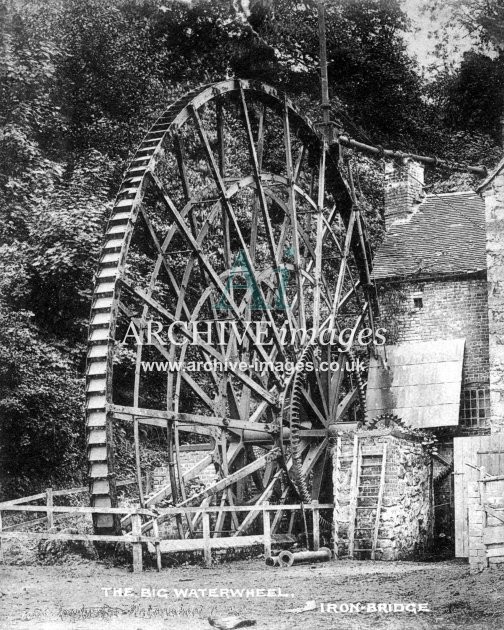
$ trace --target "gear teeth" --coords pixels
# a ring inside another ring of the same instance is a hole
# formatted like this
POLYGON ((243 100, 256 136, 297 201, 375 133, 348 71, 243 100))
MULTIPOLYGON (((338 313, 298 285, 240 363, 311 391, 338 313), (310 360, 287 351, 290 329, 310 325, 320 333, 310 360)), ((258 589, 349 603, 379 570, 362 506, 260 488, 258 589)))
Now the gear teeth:
MULTIPOLYGON (((366 385, 359 370, 355 371, 355 377, 356 377, 359 400, 364 418, 366 417, 366 385)), ((357 360, 354 351, 351 349, 347 352, 352 362, 356 362, 357 360)))
MULTIPOLYGON (((304 374, 297 372, 294 377, 290 399, 290 412, 289 416, 291 433, 290 440, 292 452, 293 464, 294 481, 303 502, 309 503, 311 498, 302 468, 303 463, 301 455, 301 446, 299 434, 300 428, 300 408, 302 397, 301 388, 303 385, 304 374)), ((313 361, 313 348, 310 346, 306 346, 301 355, 300 360, 305 362, 309 360, 309 356, 313 361)))

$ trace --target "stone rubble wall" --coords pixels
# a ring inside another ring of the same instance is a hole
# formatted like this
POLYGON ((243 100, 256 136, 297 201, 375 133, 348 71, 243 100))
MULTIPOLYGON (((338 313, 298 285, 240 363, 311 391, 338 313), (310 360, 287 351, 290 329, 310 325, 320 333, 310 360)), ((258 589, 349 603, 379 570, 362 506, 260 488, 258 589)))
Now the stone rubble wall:
POLYGON ((504 430, 504 173, 501 169, 483 193, 485 205, 487 240, 487 275, 488 297, 489 338, 490 372, 490 420, 492 432, 500 432, 504 430))
MULTIPOLYGON (((364 455, 367 449, 381 449, 383 443, 387 443, 387 459, 385 473, 385 482, 377 548, 382 550, 376 554, 376 560, 393 560, 418 558, 430 546, 432 538, 433 509, 432 488, 432 472, 431 459, 420 444, 393 435, 384 431, 359 432, 364 455)), ((333 448, 335 503, 334 522, 335 552, 341 558, 348 555, 348 532, 350 515, 351 472, 352 468, 353 432, 342 436, 341 457, 339 464, 333 448)), ((370 548, 373 531, 360 531, 356 527, 355 534, 355 548, 370 548), (360 538, 368 538, 362 542, 356 542, 360 538)), ((373 528, 376 512, 363 510, 358 523, 362 526, 373 528)), ((355 559, 369 559, 370 552, 355 553, 355 559)), ((360 497, 376 493, 375 489, 368 490, 364 488, 360 490, 360 497)), ((363 505, 368 504, 364 497, 359 503, 363 505)))

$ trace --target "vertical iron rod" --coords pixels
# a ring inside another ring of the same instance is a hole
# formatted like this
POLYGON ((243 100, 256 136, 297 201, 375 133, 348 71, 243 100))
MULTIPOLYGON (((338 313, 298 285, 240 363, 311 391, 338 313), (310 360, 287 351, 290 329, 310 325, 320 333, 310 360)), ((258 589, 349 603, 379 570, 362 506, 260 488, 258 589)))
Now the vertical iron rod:
POLYGON ((319 44, 320 50, 320 65, 321 85, 322 111, 324 127, 324 133, 326 140, 328 139, 329 127, 329 111, 330 109, 328 83, 327 56, 326 33, 325 4, 323 0, 319 0, 317 5, 318 13, 319 44))

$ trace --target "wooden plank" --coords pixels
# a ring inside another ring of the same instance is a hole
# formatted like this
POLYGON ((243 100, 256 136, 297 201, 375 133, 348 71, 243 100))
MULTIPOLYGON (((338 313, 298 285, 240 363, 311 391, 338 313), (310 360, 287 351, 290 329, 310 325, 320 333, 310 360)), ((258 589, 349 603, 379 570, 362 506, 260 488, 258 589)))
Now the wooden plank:
POLYGON ((453 426, 458 424, 462 375, 464 339, 442 341, 408 343, 386 347, 386 363, 384 359, 385 352, 381 352, 379 356, 371 358, 370 363, 366 404, 368 420, 383 413, 392 413, 400 416, 407 423, 420 428, 426 428, 438 426, 453 426))
POLYGON ((117 535, 77 534, 58 533, 23 531, 7 531, 5 527, 0 536, 3 539, 22 539, 45 540, 62 540, 90 542, 95 541, 121 543, 138 543, 136 542, 150 543, 157 542, 154 538, 149 536, 117 535))
MULTIPOLYGON (((131 507, 116 508, 104 507, 78 507, 56 506, 49 508, 45 506, 9 505, 5 506, 0 506, 4 512, 29 512, 44 513, 49 510, 55 513, 68 514, 130 514, 134 513, 151 517, 164 514, 170 515, 196 513, 205 511, 209 513, 222 511, 235 512, 262 512, 262 505, 242 506, 226 506, 222 508, 218 506, 210 506, 203 508, 200 506, 189 506, 166 508, 158 508, 155 515, 151 510, 138 508, 133 512, 131 507)), ((276 511, 279 509, 290 511, 301 510, 301 504, 289 504, 287 505, 269 505, 266 509, 269 511, 276 511)), ((333 503, 319 504, 319 509, 331 509, 335 507, 333 503)))
POLYGON ((18 505, 29 502, 46 498, 46 493, 37 493, 39 494, 32 495, 11 500, 0 503, 0 507, 5 506, 14 505, 18 505))
POLYGON ((160 545, 159 538, 159 530, 158 523, 156 519, 154 519, 152 526, 154 538, 158 539, 154 544, 155 547, 157 571, 160 572, 162 568, 162 561, 160 545))
POLYGON ((380 481, 380 485, 378 494, 376 512, 373 536, 371 556, 371 560, 375 560, 376 551, 377 547, 381 513, 384 489, 386 469, 387 453, 387 443, 383 443, 383 448, 380 481))
MULTIPOLYGON (((142 544, 136 541, 133 545, 133 573, 142 572, 143 568, 142 557, 142 544)), ((132 517, 132 533, 135 538, 141 536, 141 516, 135 513, 132 517)))
POLYGON ((467 500, 465 468, 463 459, 464 451, 464 441, 469 438, 456 437, 454 440, 454 502, 455 534, 455 557, 468 557, 469 554, 467 546, 468 542, 467 529, 467 513, 466 500, 467 500))
POLYGON ((318 505, 318 501, 313 499, 312 504, 312 511, 313 533, 313 550, 318 551, 320 544, 320 517, 318 505))
POLYGON ((370 396, 368 406, 370 410, 386 408, 390 405, 395 409, 406 409, 420 407, 428 407, 459 403, 460 401, 461 383, 460 378, 458 381, 449 383, 432 383, 428 385, 410 385, 396 386, 394 380, 392 386, 386 390, 386 396, 370 396))
POLYGON ((140 442, 139 433, 139 424, 138 420, 135 416, 133 419, 134 437, 135 463, 137 483, 137 486, 139 494, 139 500, 141 508, 145 507, 144 498, 142 479, 141 468, 140 442))
MULTIPOLYGON (((50 508, 53 507, 53 493, 52 488, 46 488, 46 506, 50 508)), ((52 511, 47 511, 47 527, 50 531, 54 526, 54 515, 52 511)))
POLYGON ((337 436, 336 445, 334 452, 335 459, 334 466, 334 501, 335 505, 334 514, 334 524, 333 528, 334 532, 334 558, 338 560, 339 544, 339 536, 338 527, 340 516, 340 507, 339 503, 341 491, 340 473, 341 469, 342 453, 342 443, 341 436, 337 436))
POLYGON ((212 563, 211 547, 210 528, 210 522, 208 513, 204 513, 202 516, 203 534, 203 541, 204 559, 206 567, 210 567, 212 563))
MULTIPOLYGON (((426 385, 440 383, 460 382, 460 378, 457 372, 460 365, 458 361, 451 361, 432 363, 390 366, 393 371, 394 386, 421 385, 426 385)), ((368 389, 380 389, 387 386, 387 377, 390 374, 388 370, 382 368, 381 362, 379 358, 372 358, 370 362, 368 389)))
MULTIPOLYGON (((21 528, 35 525, 43 522, 47 523, 47 514, 46 516, 16 523, 15 524, 4 527, 4 531, 19 531, 19 528, 21 528)), ((55 517, 56 520, 59 517, 55 517)))
POLYGON ((262 513, 263 517, 263 525, 264 547, 264 552, 265 558, 271 557, 271 548, 272 544, 271 537, 271 525, 270 514, 267 510, 268 503, 266 500, 263 505, 263 509, 262 513))
POLYGON ((486 557, 489 558, 502 557, 504 562, 504 546, 499 546, 495 547, 491 547, 486 549, 486 557))
POLYGON ((504 544, 504 527, 499 526, 497 527, 485 527, 483 531, 483 542, 485 545, 496 544, 504 544))
POLYGON ((109 411, 115 414, 119 414, 129 416, 133 419, 138 421, 142 418, 152 418, 163 419, 166 421, 176 421, 187 424, 201 424, 207 426, 213 426, 226 429, 244 430, 262 433, 273 430, 268 423, 257 423, 236 419, 230 419, 222 417, 185 413, 167 410, 151 409, 118 405, 109 405, 109 411))
MULTIPOLYGON (((222 532, 224 525, 226 516, 226 512, 219 512, 215 525, 213 536, 215 538, 219 536, 222 532)), ((227 493, 228 492, 224 491, 221 496, 220 505, 222 507, 226 504, 227 493)))
POLYGON ((428 363, 439 363, 455 361, 460 361, 463 357, 465 342, 465 338, 429 341, 425 342, 406 342, 399 345, 391 345, 386 347, 387 361, 389 365, 406 365, 428 363))
POLYGON ((492 508, 487 505, 484 505, 483 508, 487 514, 504 523, 504 511, 498 511, 492 508))
MULTIPOLYGON (((211 549, 227 549, 248 547, 258 545, 264 546, 264 535, 251 535, 249 536, 244 536, 224 538, 220 537, 211 539, 211 549)), ((204 551, 205 547, 205 542, 203 538, 196 538, 194 539, 187 539, 181 540, 177 539, 163 540, 159 542, 161 554, 178 552, 195 551, 204 551)), ((295 537, 283 535, 271 537, 273 542, 295 542, 295 537)), ((145 539, 149 541, 148 547, 150 551, 154 553, 155 549, 152 538, 145 539)))

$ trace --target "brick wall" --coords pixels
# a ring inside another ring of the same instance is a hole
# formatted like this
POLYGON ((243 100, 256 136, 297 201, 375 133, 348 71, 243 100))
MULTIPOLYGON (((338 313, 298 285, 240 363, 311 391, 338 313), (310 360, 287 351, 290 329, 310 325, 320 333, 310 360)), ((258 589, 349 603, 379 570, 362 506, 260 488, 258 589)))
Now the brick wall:
MULTIPOLYGON (((186 473, 190 469, 210 453, 208 450, 200 450, 196 451, 182 451, 180 454, 182 474, 186 473)), ((153 471, 153 491, 157 490, 161 487, 170 483, 168 467, 164 466, 156 467, 153 471)), ((194 481, 206 487, 218 480, 218 476, 213 463, 199 473, 194 481)))
POLYGON ((382 284, 380 288, 381 316, 380 325, 388 330, 387 343, 393 344, 404 342, 462 338, 466 339, 464 359, 463 378, 463 385, 489 383, 488 303, 486 279, 435 280, 422 282, 394 284, 382 284), (422 300, 422 308, 414 308, 414 298, 422 300))
POLYGON ((411 160, 407 160, 400 164, 395 162, 387 162, 385 165, 385 226, 387 230, 396 221, 406 219, 411 213, 422 198, 423 194, 424 171, 423 166, 411 160))

